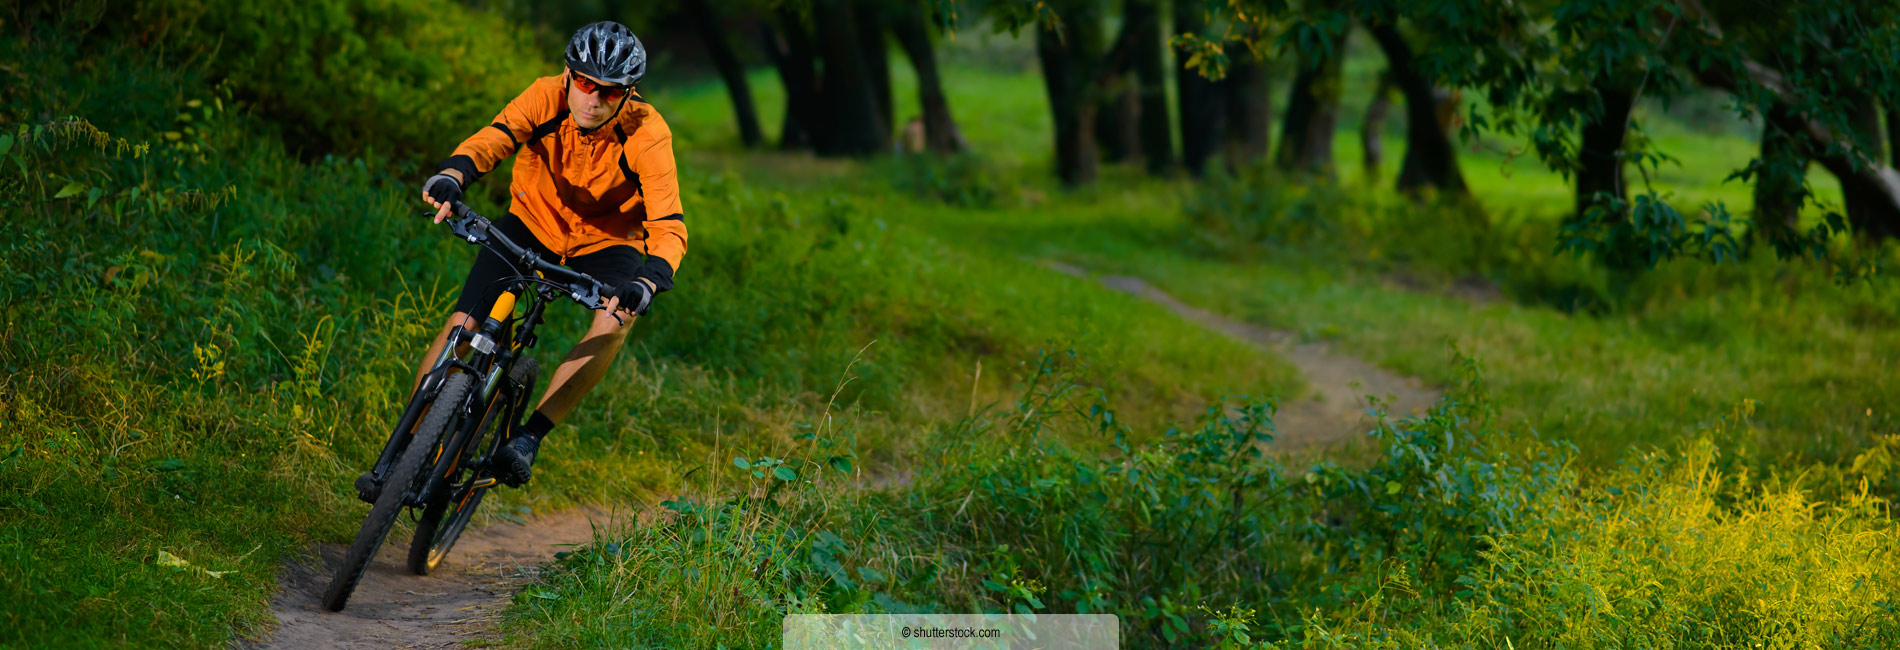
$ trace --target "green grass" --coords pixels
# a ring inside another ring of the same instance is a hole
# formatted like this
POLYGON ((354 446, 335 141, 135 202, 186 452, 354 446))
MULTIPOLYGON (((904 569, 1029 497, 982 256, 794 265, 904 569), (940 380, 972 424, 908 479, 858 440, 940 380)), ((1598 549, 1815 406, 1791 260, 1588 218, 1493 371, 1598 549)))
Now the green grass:
MULTIPOLYGON (((505 493, 487 513, 687 495, 671 523, 618 530, 574 556, 512 611, 510 644, 577 648, 663 638, 768 640, 785 610, 1002 609, 1035 601, 1043 611, 1119 610, 1156 644, 1172 629, 1211 646, 1214 621, 1252 620, 1273 639, 1330 631, 1372 643, 1378 627, 1428 631, 1467 642, 1560 634, 1561 617, 1513 628, 1452 614, 1538 606, 1574 612, 1576 592, 1631 573, 1630 556, 1679 572, 1657 602, 1739 608, 1750 592, 1698 597, 1694 584, 1870 584, 1836 604, 1794 599, 1819 630, 1891 606, 1893 528, 1876 504, 1852 496, 1862 479, 1875 496, 1897 493, 1887 434, 1900 422, 1881 402, 1894 388, 1896 306, 1882 283, 1837 287, 1818 265, 1755 259, 1727 268, 1680 261, 1632 278, 1549 252, 1571 193, 1531 159, 1478 151, 1462 158, 1488 220, 1477 223, 1404 203, 1363 177, 1350 119, 1339 135, 1340 189, 1272 189, 1259 213, 1223 207, 1244 184, 1151 179, 1129 166, 1108 166, 1096 187, 1062 191, 1049 179, 1048 111, 1020 41, 966 32, 946 52, 950 100, 976 155, 954 160, 828 161, 801 154, 740 153, 723 89, 708 80, 655 80, 647 95, 674 126, 693 241, 675 294, 663 296, 601 388, 552 439, 533 490, 505 493), (1115 292, 1043 268, 1044 258, 1142 277, 1195 305, 1338 344, 1384 366, 1460 390, 1436 421, 1387 431, 1351 469, 1245 456, 1251 431, 1214 405, 1220 397, 1296 395, 1302 381, 1287 363, 1115 292), (1767 564, 1721 574, 1719 543, 1679 556, 1650 556, 1628 529, 1711 530, 1735 545, 1795 532, 1809 572, 1776 583, 1767 564), (1517 578, 1485 570, 1504 557, 1546 569, 1567 592, 1458 601, 1448 581, 1466 574, 1500 590, 1517 578), (1668 504, 1711 515, 1679 520, 1620 496, 1673 490, 1715 476, 1760 478, 1729 491, 1677 493, 1668 504), (1158 574, 1187 546, 1228 540, 1251 574, 1210 559, 1158 574), (1250 486, 1265 517, 1204 497, 1209 476, 1250 486), (1589 557, 1559 565, 1534 536, 1582 529, 1589 557), (1501 287, 1502 301, 1473 303, 1434 290, 1474 273, 1501 287), (1246 218, 1288 229, 1266 243, 1208 235, 1246 218), (1151 562, 1122 564, 1111 535, 1152 535, 1151 562), (800 481, 753 478, 732 457, 796 468, 800 481), (1380 609, 1394 579, 1417 591, 1419 608, 1380 609), (1641 452, 1662 469, 1638 476, 1610 468, 1641 452), (1801 488, 1828 505, 1820 513, 1782 506, 1801 488), (1489 368, 1482 389, 1448 341, 1489 368), (1710 426, 1747 399, 1748 426, 1710 426), (712 632, 682 626, 721 602, 712 632), (1706 439, 1728 464, 1710 470, 1696 445, 1706 439), (1284 206, 1305 204, 1318 218, 1285 221, 1284 206), (1151 484, 1124 483, 1132 465, 1152 469, 1151 484), (1475 542, 1477 533, 1519 536, 1498 547, 1475 542), (1856 575, 1838 556, 1875 557, 1856 575)), ((0 158, 0 234, 0 471, 0 645, 220 647, 263 630, 276 567, 311 543, 347 540, 363 511, 345 487, 378 450, 416 359, 473 253, 411 215, 416 151, 298 159, 268 111, 244 109, 189 66, 158 66, 130 49, 68 53, 9 40, 0 59, 28 79, 89 79, 70 86, 0 87, 0 130, 15 142, 0 158), (230 575, 219 578, 157 565, 160 550, 230 575), (120 72, 108 81, 74 73, 72 61, 120 72), (191 137, 165 139, 182 114, 194 115, 191 137)), ((1682 199, 1746 205, 1746 187, 1717 182, 1754 149, 1731 125, 1710 137, 1658 115, 1652 132, 1684 161, 1661 178, 1682 199)), ((577 335, 585 314, 560 307, 537 354, 548 367, 577 335)), ((753 88, 770 135, 784 100, 771 73, 755 70, 753 88)), ((916 114, 914 80, 894 56, 898 117, 916 114)), ((1352 85, 1377 70, 1362 48, 1347 68, 1352 85)), ((505 175, 495 174, 475 200, 491 214, 505 175)))
MULTIPOLYGON (((1632 445, 1668 441, 1741 398, 1759 400, 1763 453, 1829 459, 1848 457, 1900 423, 1900 414, 1881 405, 1894 384, 1898 346, 1877 334, 1900 322, 1884 281, 1839 287, 1813 263, 1778 263, 1765 253, 1737 267, 1680 260, 1637 278, 1617 276, 1576 258, 1554 254, 1554 222, 1568 211, 1572 194, 1561 178, 1526 156, 1507 165, 1490 152, 1463 156, 1465 172, 1492 225, 1478 232, 1386 197, 1373 202, 1321 204, 1350 229, 1407 233, 1331 242, 1334 254, 1313 254, 1297 245, 1238 254, 1211 251, 1180 207, 1202 192, 1190 183, 1149 180, 1129 168, 1109 168, 1102 184, 1076 191, 1055 190, 1035 164, 1042 142, 1017 140, 1006 148, 983 149, 1000 202, 992 209, 961 209, 884 191, 904 169, 828 164, 825 173, 785 173, 784 164, 721 153, 697 154, 729 165, 756 187, 821 187, 832 194, 857 196, 870 212, 902 218, 948 241, 1001 258, 1065 260, 1098 271, 1142 276, 1190 303, 1287 330, 1338 339, 1348 350, 1400 372, 1439 382, 1447 373, 1444 345, 1453 341, 1487 362, 1504 403, 1538 429, 1576 442, 1594 464, 1615 461, 1632 445), (1502 288, 1504 300, 1486 304, 1405 288, 1392 277, 1429 287, 1472 274, 1502 288), (1587 301, 1622 301, 1616 312, 1598 316, 1557 309, 1578 296, 1587 301)), ((975 69, 952 69, 950 99, 969 133, 1032 131, 1046 113, 1024 111, 1041 93, 1032 76, 1005 77, 975 69)), ((1689 201, 1724 200, 1733 208, 1749 205, 1748 187, 1719 179, 1750 156, 1754 145, 1733 135, 1697 136, 1665 120, 1657 136, 1699 175, 1674 177, 1664 188, 1689 201)), ((706 121, 729 114, 718 86, 698 86, 675 100, 706 121)), ((1339 135, 1343 186, 1361 188, 1354 135, 1339 135)), ((898 97, 908 97, 908 79, 900 76, 898 97)))
MULTIPOLYGON (((416 357, 443 314, 472 252, 411 213, 415 169, 376 155, 300 161, 272 133, 265 115, 245 113, 190 68, 156 68, 124 50, 91 53, 88 64, 122 70, 114 85, 8 96, 6 186, 4 259, 6 336, 0 337, 0 481, 0 593, 8 599, 0 645, 219 647, 265 630, 276 568, 312 543, 347 541, 363 512, 346 486, 373 458, 398 410, 416 357), (161 550, 213 571, 236 571, 217 578, 156 564, 161 550), (192 136, 174 142, 161 135, 184 112, 194 116, 192 136), (115 129, 103 134, 86 122, 94 114, 115 129), (111 113, 95 103, 102 95, 117 98, 111 113)), ((704 467, 783 444, 828 412, 850 416, 857 467, 877 476, 915 451, 915 432, 1013 391, 1011 366, 1041 349, 1079 349, 1100 373, 1094 386, 1122 399, 1130 421, 1160 424, 1200 411, 1214 395, 1295 391, 1299 381, 1285 364, 1074 279, 1040 272, 1033 260, 1001 259, 938 239, 881 203, 824 187, 761 187, 682 146, 695 245, 680 273, 682 291, 662 298, 602 387, 552 439, 534 490, 504 493, 488 513, 650 499, 704 488, 704 467)), ((15 41, 0 56, 35 78, 66 78, 69 58, 15 41)), ((579 334, 584 314, 561 305, 536 353, 549 366, 579 334)), ((793 156, 766 162, 790 170, 811 165, 793 156)))
MULTIPOLYGON (((1874 648, 1895 638, 1889 621, 1896 593, 1893 528, 1878 497, 1900 488, 1885 469, 1899 416, 1880 406, 1895 381, 1895 345, 1878 334, 1900 323, 1883 282, 1839 287, 1819 264, 1777 262, 1762 254, 1728 267, 1680 260, 1639 276, 1611 273, 1586 260, 1553 254, 1556 224, 1573 200, 1563 180, 1528 158, 1469 151, 1461 159, 1488 218, 1476 222, 1399 201, 1375 181, 1359 178, 1355 133, 1338 136, 1342 191, 1284 189, 1266 204, 1268 223, 1298 226, 1269 243, 1228 240, 1194 210, 1226 207, 1222 185, 1146 179, 1137 169, 1109 167, 1096 187, 1060 191, 1048 179, 1040 88, 1035 77, 952 63, 950 99, 982 163, 816 163, 798 156, 736 154, 718 86, 682 87, 675 98, 714 134, 699 155, 757 187, 838 196, 985 260, 1054 259, 1148 279, 1191 304, 1327 341, 1397 371, 1458 388, 1475 357, 1485 365, 1483 389, 1459 388, 1440 418, 1382 436, 1368 470, 1304 469, 1323 486, 1246 528, 1218 565, 1269 576, 1262 594, 1225 576, 1154 576, 1108 561, 1125 573, 1093 583, 1087 559, 1096 540, 1198 534, 1192 526, 1236 515, 1197 509, 1169 527, 1120 519, 1150 512, 1131 494, 1089 492, 1101 480, 1071 455, 1098 453, 1098 421, 1067 422, 1069 446, 998 451, 996 464, 920 469, 913 483, 872 489, 819 477, 784 485, 723 466, 730 482, 703 497, 674 503, 663 522, 611 531, 560 565, 544 591, 517 600, 511 626, 521 647, 560 648, 680 641, 696 647, 769 643, 784 612, 1004 611, 1024 602, 1041 611, 1118 611, 1144 643, 1176 645, 1169 617, 1181 617, 1180 639, 1211 647, 1255 647, 1262 637, 1323 647, 1496 647, 1507 639, 1587 646, 1672 643, 1711 648, 1762 638, 1874 648), (1474 302, 1451 292, 1452 280, 1473 274, 1499 287, 1494 300, 1474 302), (1625 618, 1593 616, 1591 593, 1609 593, 1625 618), (1316 223, 1278 220, 1286 203, 1311 206, 1316 223), (1735 558, 1733 548, 1761 548, 1768 538, 1790 540, 1774 554, 1735 558), (1809 584, 1829 584, 1838 597, 1807 598, 1809 584), (1500 521, 1503 504, 1539 504, 1500 521), (1218 632, 1245 623, 1252 643, 1218 632), (1746 605, 1772 592, 1779 608, 1746 605), (1338 527, 1299 525, 1342 516, 1338 527)), ((1651 132, 1683 162, 1657 179, 1687 205, 1715 199, 1746 207, 1747 187, 1719 181, 1754 149, 1735 129, 1698 135, 1658 114, 1651 132)), ((932 427, 915 442, 925 459, 983 447, 955 434, 1009 423, 980 416, 932 427)), ((1054 272, 1013 264, 1007 289, 980 283, 988 299, 1029 299, 1013 289, 1054 272)), ((1144 460, 1179 453, 1179 437, 1131 432, 1144 460)), ((812 461, 784 441, 767 454, 812 461)))

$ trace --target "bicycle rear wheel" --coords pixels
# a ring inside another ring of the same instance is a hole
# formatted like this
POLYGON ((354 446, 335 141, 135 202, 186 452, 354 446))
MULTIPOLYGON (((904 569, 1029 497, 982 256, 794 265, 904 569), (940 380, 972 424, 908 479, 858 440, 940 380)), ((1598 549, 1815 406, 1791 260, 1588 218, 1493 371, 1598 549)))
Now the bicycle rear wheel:
MULTIPOLYGON (((442 479, 444 484, 434 491, 437 496, 424 508, 409 549, 408 566, 416 575, 426 575, 437 567, 450 551, 468 524, 486 492, 495 482, 485 471, 470 469, 462 472, 467 478, 459 482, 442 479)), ((538 363, 531 357, 524 356, 516 361, 509 374, 513 400, 504 413, 502 420, 491 427, 484 423, 482 428, 486 434, 470 441, 464 453, 471 459, 487 459, 505 442, 507 433, 526 405, 538 375, 538 363)))
POLYGON ((323 599, 323 606, 330 611, 341 611, 396 520, 406 500, 414 493, 422 467, 430 461, 435 448, 458 415, 462 403, 469 393, 472 381, 469 375, 455 372, 449 377, 429 408, 429 412, 395 463, 382 491, 337 570, 323 599))
POLYGON ((489 486, 477 484, 477 480, 489 480, 489 477, 472 477, 457 489, 443 493, 426 507, 419 522, 409 550, 408 566, 416 575, 427 575, 438 566, 450 551, 478 507, 489 486))

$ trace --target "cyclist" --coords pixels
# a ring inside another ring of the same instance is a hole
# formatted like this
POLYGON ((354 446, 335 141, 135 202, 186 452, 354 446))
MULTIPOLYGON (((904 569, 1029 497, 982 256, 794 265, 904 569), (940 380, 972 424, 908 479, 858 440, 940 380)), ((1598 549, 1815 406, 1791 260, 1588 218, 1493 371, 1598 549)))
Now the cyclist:
MULTIPOLYGON (((629 28, 614 22, 595 22, 575 31, 565 52, 566 67, 561 75, 539 78, 500 112, 492 123, 464 141, 423 185, 423 199, 438 209, 433 220, 440 224, 468 186, 508 157, 518 153, 510 187, 511 206, 507 217, 496 220, 495 227, 512 240, 604 283, 615 292, 607 310, 595 312, 589 330, 555 370, 535 411, 517 430, 519 434, 495 453, 498 478, 511 487, 527 483, 540 441, 606 373, 637 317, 646 314, 655 295, 670 290, 687 243, 669 128, 658 112, 635 91, 634 85, 646 72, 647 52, 629 28)), ((452 314, 423 359, 416 378, 418 386, 455 326, 476 327, 478 315, 487 314, 500 290, 494 281, 517 272, 493 252, 483 248, 477 255, 452 314)))

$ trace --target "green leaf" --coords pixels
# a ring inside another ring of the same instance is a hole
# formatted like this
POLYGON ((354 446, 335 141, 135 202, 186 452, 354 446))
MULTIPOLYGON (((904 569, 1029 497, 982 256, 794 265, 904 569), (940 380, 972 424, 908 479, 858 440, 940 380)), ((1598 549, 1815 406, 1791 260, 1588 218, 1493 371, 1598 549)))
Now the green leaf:
POLYGON ((84 190, 86 186, 82 183, 74 181, 67 184, 55 194, 54 199, 61 199, 73 196, 78 194, 84 190))
POLYGON ((852 464, 850 458, 843 456, 832 456, 828 462, 831 467, 840 472, 848 474, 852 472, 852 464))
POLYGON ((102 194, 101 188, 93 187, 87 193, 87 209, 90 210, 95 205, 102 194))
POLYGON ((773 474, 778 478, 785 481, 791 481, 796 479, 798 475, 790 468, 781 466, 774 469, 773 474))
POLYGON ((0 134, 0 158, 5 157, 7 153, 11 150, 14 140, 13 136, 9 134, 0 134))
POLYGON ((751 463, 743 457, 735 457, 732 462, 737 467, 741 469, 748 469, 751 467, 751 463))
POLYGON ((1395 495, 1402 489, 1402 485, 1395 481, 1388 481, 1385 486, 1386 494, 1389 495, 1395 495))

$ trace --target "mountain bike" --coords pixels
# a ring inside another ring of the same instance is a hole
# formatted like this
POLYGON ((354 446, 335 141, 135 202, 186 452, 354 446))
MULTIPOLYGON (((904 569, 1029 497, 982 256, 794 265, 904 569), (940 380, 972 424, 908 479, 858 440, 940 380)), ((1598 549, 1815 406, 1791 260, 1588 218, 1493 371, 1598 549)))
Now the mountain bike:
POLYGON ((359 497, 374 504, 324 594, 323 605, 331 611, 341 611, 403 509, 419 512, 406 564, 417 575, 426 575, 446 557, 482 500, 483 493, 497 484, 499 472, 488 461, 509 438, 528 411, 539 368, 527 351, 536 343, 535 331, 549 302, 566 298, 594 310, 605 309, 613 290, 589 276, 542 259, 535 251, 523 248, 493 228, 491 222, 458 202, 448 223, 454 236, 496 252, 519 273, 496 281, 500 293, 489 313, 476 328, 457 327, 405 408, 371 472, 358 480, 359 497), (520 318, 514 314, 519 301, 528 305, 520 318))

